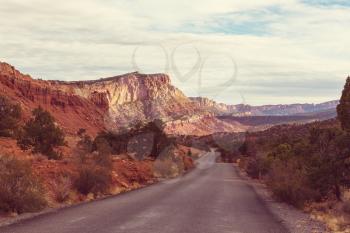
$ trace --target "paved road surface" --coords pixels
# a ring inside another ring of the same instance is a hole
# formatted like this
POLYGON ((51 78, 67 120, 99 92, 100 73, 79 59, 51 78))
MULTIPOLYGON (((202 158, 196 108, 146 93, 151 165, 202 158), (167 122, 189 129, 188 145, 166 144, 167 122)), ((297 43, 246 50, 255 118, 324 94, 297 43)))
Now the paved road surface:
POLYGON ((233 233, 237 232, 252 233, 283 233, 288 232, 269 211, 263 202, 246 182, 239 177, 234 167, 229 164, 215 164, 215 153, 209 153, 202 157, 197 169, 181 178, 165 181, 158 184, 103 200, 80 205, 37 217, 0 229, 0 233, 233 233))

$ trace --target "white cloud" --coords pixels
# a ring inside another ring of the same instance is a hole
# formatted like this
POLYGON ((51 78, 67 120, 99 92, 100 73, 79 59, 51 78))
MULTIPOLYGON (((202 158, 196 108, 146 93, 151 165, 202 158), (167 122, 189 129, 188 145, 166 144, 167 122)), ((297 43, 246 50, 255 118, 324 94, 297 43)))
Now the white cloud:
POLYGON ((161 72, 168 71, 173 77, 173 82, 189 95, 207 95, 228 103, 238 103, 242 101, 240 95, 244 93, 248 103, 257 104, 269 103, 316 102, 338 98, 345 76, 349 73, 350 49, 350 8, 338 6, 324 7, 304 4, 296 0, 235 1, 229 0, 214 1, 204 0, 183 1, 137 0, 110 0, 106 1, 88 0, 65 1, 31 0, 0 0, 0 60, 11 63, 23 71, 44 79, 61 79, 65 80, 92 79, 133 71, 132 55, 137 48, 135 60, 141 70, 147 72, 161 72), (201 62, 205 61, 202 71, 203 85, 207 87, 204 92, 198 86, 199 68, 187 82, 180 79, 174 69, 165 70, 166 64, 171 64, 171 55, 175 50, 174 59, 180 72, 185 73, 193 68, 198 58, 196 48, 200 54, 201 62), (229 79, 234 68, 231 61, 228 57, 232 57, 237 65, 238 71, 237 80, 230 89, 221 90, 219 85, 229 79), (168 58, 164 57, 165 48, 168 58), (263 34, 256 33, 256 29, 263 34))

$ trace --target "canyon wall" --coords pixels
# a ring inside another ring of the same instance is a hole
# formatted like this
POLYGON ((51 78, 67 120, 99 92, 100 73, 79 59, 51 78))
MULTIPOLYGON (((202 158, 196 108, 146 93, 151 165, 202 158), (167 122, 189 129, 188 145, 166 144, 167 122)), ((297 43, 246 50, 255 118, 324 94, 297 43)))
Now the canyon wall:
POLYGON ((7 63, 0 63, 0 92, 21 105, 24 113, 24 119, 29 118, 32 110, 36 107, 41 106, 51 112, 58 122, 66 132, 72 134, 81 128, 85 128, 93 135, 102 130, 117 130, 131 127, 138 123, 147 122, 160 118, 166 125, 167 132, 171 134, 180 134, 203 135, 219 132, 240 132, 246 130, 245 126, 235 121, 225 122, 217 118, 217 116, 254 116, 277 115, 294 115, 325 111, 335 111, 338 100, 316 105, 310 104, 276 105, 257 106, 243 105, 230 105, 219 103, 204 97, 198 97, 188 98, 177 88, 172 85, 169 75, 163 74, 141 74, 136 72, 97 80, 68 82, 64 81, 47 81, 35 79, 23 74, 7 63))
MULTIPOLYGON (((88 81, 76 81, 72 82, 58 81, 46 81, 33 79, 28 75, 23 74, 7 63, 0 63, 0 91, 9 98, 21 105, 24 113, 24 118, 29 118, 32 110, 36 107, 41 106, 53 114, 57 121, 64 129, 67 133, 74 133, 81 128, 87 129, 91 134, 95 134, 100 131, 105 129, 112 130, 132 126, 137 123, 151 121, 157 119, 161 119, 165 122, 178 121, 190 117, 194 117, 208 114, 207 109, 202 109, 199 105, 188 98, 178 89, 172 85, 169 76, 164 74, 149 74, 151 75, 140 74, 136 72, 104 79, 88 81)), ((197 118, 201 120, 204 118, 197 118)))

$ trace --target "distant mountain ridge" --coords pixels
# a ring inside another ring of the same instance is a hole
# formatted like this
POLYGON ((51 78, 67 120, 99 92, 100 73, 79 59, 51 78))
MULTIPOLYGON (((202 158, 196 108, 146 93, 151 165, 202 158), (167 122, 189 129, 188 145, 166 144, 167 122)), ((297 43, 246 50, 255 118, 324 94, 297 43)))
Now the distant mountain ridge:
POLYGON ((286 116, 303 114, 323 112, 324 111, 332 111, 336 112, 336 108, 339 102, 338 100, 330 101, 318 104, 295 104, 273 105, 269 105, 255 106, 242 104, 234 105, 230 105, 219 103, 204 97, 192 97, 189 99, 199 104, 203 108, 217 115, 246 116, 286 116))

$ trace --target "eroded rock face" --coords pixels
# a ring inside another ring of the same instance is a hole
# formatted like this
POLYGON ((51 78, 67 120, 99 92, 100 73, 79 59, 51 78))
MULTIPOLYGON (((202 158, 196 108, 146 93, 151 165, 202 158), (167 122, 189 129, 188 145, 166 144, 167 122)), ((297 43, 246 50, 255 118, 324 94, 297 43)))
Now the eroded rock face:
POLYGON ((98 80, 89 81, 67 82, 60 82, 56 81, 50 82, 61 87, 58 87, 67 92, 71 92, 83 97, 88 98, 94 93, 102 93, 106 95, 110 107, 117 105, 127 104, 127 103, 139 101, 153 100, 162 98, 167 99, 175 98, 186 99, 185 95, 175 87, 171 85, 169 76, 162 74, 156 74, 146 75, 135 72, 127 74, 98 80))
POLYGON ((96 107, 96 104, 89 100, 78 95, 61 90, 58 86, 54 85, 47 81, 37 80, 32 79, 29 75, 25 75, 16 70, 13 66, 5 63, 0 63, 0 93, 6 96, 21 105, 23 111, 24 119, 29 118, 33 109, 39 106, 41 106, 51 113, 67 133, 75 133, 80 128, 84 128, 93 134, 95 134, 104 128, 104 118, 105 110, 101 108, 96 107))
POLYGON ((171 85, 169 76, 162 74, 157 74, 147 75, 136 73, 131 73, 109 78, 91 81, 80 81, 72 82, 36 80, 27 75, 22 74, 9 64, 4 63, 0 63, 0 90, 10 98, 21 104, 27 119, 30 115, 30 112, 36 107, 40 105, 52 113, 57 120, 67 132, 74 133, 80 128, 85 128, 89 131, 95 133, 106 128, 110 129, 131 126, 141 121, 151 121, 155 119, 161 119, 166 122, 181 119, 188 116, 199 115, 205 112, 199 105, 190 100, 178 89, 171 85))
POLYGON ((156 74, 146 75, 135 72, 119 76, 92 81, 70 82, 50 82, 55 86, 62 91, 77 95, 90 100, 98 106, 104 109, 108 109, 109 118, 116 123, 116 127, 121 126, 131 125, 141 121, 150 121, 156 119, 161 119, 165 121, 169 121, 180 118, 186 115, 194 114, 203 111, 200 107, 191 101, 178 89, 172 85, 169 76, 164 74, 156 74))
POLYGON ((210 112, 218 115, 231 114, 233 114, 239 112, 239 111, 236 105, 229 105, 222 103, 217 103, 217 102, 205 97, 190 97, 190 100, 198 104, 202 109, 206 109, 210 112))
POLYGON ((216 116, 227 115, 231 116, 270 115, 282 115, 303 114, 326 110, 334 110, 339 101, 334 101, 316 105, 312 104, 277 105, 256 106, 244 105, 227 105, 202 97, 188 98, 178 89, 172 85, 169 76, 165 74, 141 74, 136 72, 99 80, 67 82, 59 81, 46 81, 33 79, 28 75, 22 74, 9 64, 0 62, 0 92, 20 104, 24 112, 24 118, 29 118, 32 110, 39 105, 50 111, 67 133, 75 133, 79 128, 84 128, 93 134, 105 129, 111 130, 129 127, 141 122, 148 122, 159 118, 166 123, 166 129, 169 134, 177 134, 205 135, 216 132, 239 132, 245 130, 244 126, 235 121, 225 122, 216 118, 216 116))

